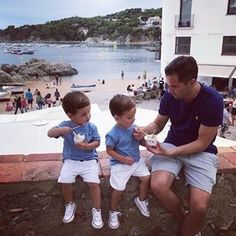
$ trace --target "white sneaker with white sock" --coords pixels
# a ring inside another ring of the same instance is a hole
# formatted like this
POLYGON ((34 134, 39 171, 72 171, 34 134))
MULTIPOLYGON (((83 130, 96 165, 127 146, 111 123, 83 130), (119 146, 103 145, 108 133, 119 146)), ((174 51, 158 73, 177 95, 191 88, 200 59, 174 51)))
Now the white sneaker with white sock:
POLYGON ((64 224, 65 223, 71 223, 69 222, 73 221, 74 217, 75 217, 76 205, 74 202, 71 202, 65 205, 65 211, 63 219, 64 224))
POLYGON ((117 229, 119 227, 120 223, 118 217, 119 215, 120 217, 121 213, 117 211, 109 211, 109 216, 108 223, 109 227, 113 229, 117 229))
POLYGON ((92 208, 92 226, 96 229, 101 229, 103 226, 104 225, 101 214, 101 209, 92 208))
POLYGON ((150 213, 148 207, 148 200, 141 201, 139 198, 140 197, 136 197, 134 200, 135 205, 136 205, 142 214, 143 215, 147 217, 150 217, 150 213))

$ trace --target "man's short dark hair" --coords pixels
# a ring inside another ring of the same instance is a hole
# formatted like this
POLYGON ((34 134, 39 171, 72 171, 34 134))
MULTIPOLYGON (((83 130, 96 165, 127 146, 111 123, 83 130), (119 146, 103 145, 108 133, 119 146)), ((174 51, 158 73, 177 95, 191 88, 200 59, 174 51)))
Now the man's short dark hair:
POLYGON ((112 115, 113 116, 118 115, 116 116, 120 116, 124 114, 124 112, 128 111, 134 107, 135 107, 135 102, 129 97, 125 95, 120 94, 116 94, 110 101, 109 106, 110 111, 112 115))
POLYGON ((66 114, 68 114, 69 113, 73 115, 76 114, 77 110, 80 109, 81 109, 89 105, 90 105, 90 103, 89 99, 83 92, 77 91, 72 91, 74 92, 70 92, 65 95, 62 101, 62 106, 66 114))
POLYGON ((198 68, 196 60, 191 56, 179 56, 172 61, 166 66, 165 71, 166 76, 173 75, 177 75, 179 81, 185 83, 186 83, 192 80, 193 79, 197 79, 198 73, 198 68))

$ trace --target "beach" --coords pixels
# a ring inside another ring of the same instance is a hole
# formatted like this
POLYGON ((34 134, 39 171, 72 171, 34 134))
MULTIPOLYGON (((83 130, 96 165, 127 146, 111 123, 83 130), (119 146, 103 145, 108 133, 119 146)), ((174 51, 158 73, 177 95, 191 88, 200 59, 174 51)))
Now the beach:
MULTIPOLYGON (((90 92, 86 92, 86 94, 89 98, 91 102, 98 105, 101 110, 107 110, 108 108, 109 101, 114 95, 119 93, 123 94, 127 94, 127 89, 126 91, 127 86, 133 84, 136 89, 141 86, 144 80, 132 79, 121 79, 105 80, 105 84, 102 84, 101 81, 88 79, 84 79, 78 82, 78 79, 74 80, 71 78, 62 78, 62 84, 57 86, 50 86, 47 88, 46 84, 51 85, 52 81, 48 82, 38 81, 30 81, 26 82, 26 86, 24 86, 24 90, 30 88, 33 94, 37 88, 41 93, 43 97, 47 94, 51 92, 53 100, 55 100, 54 95, 56 87, 60 93, 61 98, 67 93, 71 91, 70 87, 73 83, 82 85, 97 84, 94 90, 90 92)), ((138 107, 152 110, 156 110, 159 106, 159 99, 151 99, 149 100, 143 100, 137 104, 138 107)), ((9 112, 5 112, 5 108, 6 102, 0 102, 0 113, 3 114, 3 113, 12 114, 15 112, 13 111, 9 112)), ((36 110, 35 101, 33 105, 34 109, 32 110, 36 110)), ((11 103, 15 97, 12 95, 11 103)), ((43 107, 46 108, 46 106, 43 107)))

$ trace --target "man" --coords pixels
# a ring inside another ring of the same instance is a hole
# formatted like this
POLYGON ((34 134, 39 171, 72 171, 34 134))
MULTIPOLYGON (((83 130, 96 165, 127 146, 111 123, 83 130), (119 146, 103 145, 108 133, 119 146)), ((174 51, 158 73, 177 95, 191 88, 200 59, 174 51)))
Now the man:
POLYGON ((189 236, 200 235, 200 230, 203 225, 212 188, 216 180, 217 164, 217 150, 213 143, 217 134, 217 129, 222 122, 223 106, 223 101, 219 94, 213 89, 205 86, 197 82, 198 67, 196 61, 193 57, 180 56, 175 59, 165 68, 166 80, 169 88, 161 100, 160 104, 159 113, 154 121, 145 127, 136 128, 134 135, 138 139, 142 139, 144 132, 151 134, 154 130, 157 134, 162 131, 168 120, 172 123, 167 136, 164 142, 156 147, 147 146, 147 150, 151 151, 154 155, 151 159, 152 172, 151 179, 151 189, 162 205, 165 208, 173 214, 180 224, 180 236, 189 236), (185 211, 175 193, 171 190, 171 186, 183 166, 186 181, 189 186, 189 212, 185 211))

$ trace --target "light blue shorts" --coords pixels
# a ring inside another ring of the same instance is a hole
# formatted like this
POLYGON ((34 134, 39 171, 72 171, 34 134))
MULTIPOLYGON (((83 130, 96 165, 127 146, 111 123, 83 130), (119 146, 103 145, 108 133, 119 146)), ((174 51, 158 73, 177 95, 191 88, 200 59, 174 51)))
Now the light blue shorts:
MULTIPOLYGON (((216 176, 218 165, 218 159, 215 154, 204 152, 183 156, 170 157, 162 156, 152 156, 151 161, 152 172, 157 171, 167 171, 174 174, 176 178, 183 167, 185 176, 186 184, 203 190, 207 192, 211 193, 212 188, 216 181, 216 176)), ((175 147, 174 145, 167 143, 163 143, 160 145, 168 149, 169 148, 175 147)))

